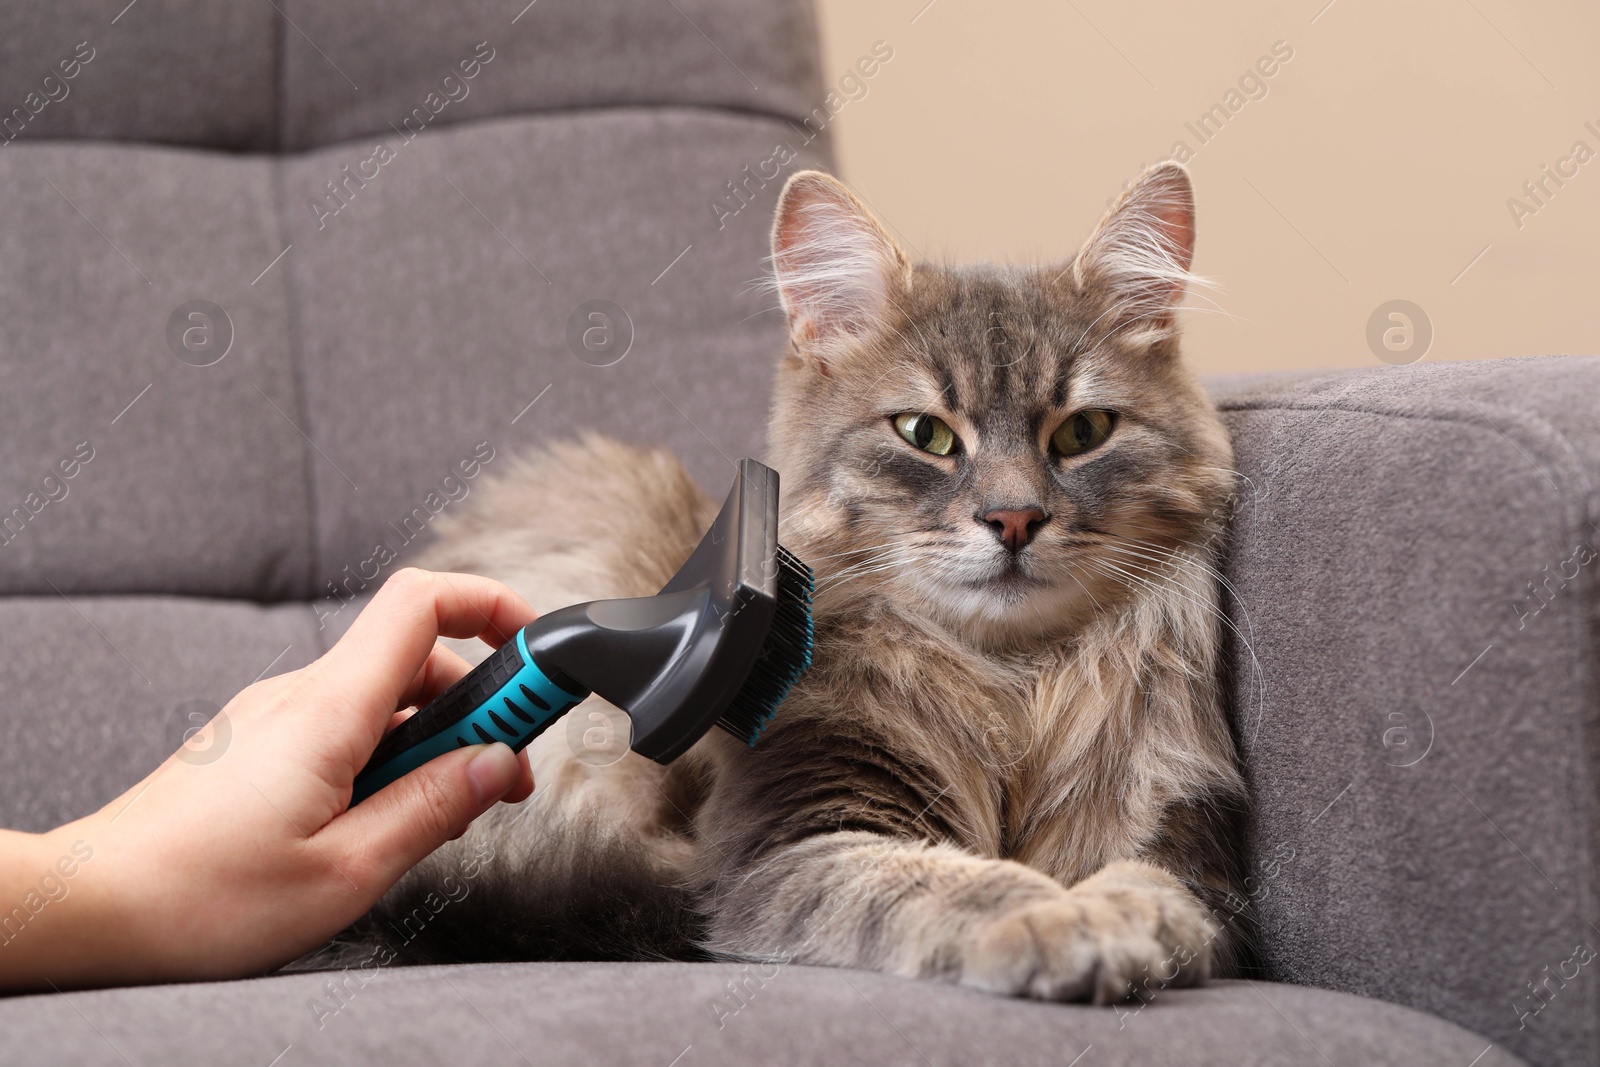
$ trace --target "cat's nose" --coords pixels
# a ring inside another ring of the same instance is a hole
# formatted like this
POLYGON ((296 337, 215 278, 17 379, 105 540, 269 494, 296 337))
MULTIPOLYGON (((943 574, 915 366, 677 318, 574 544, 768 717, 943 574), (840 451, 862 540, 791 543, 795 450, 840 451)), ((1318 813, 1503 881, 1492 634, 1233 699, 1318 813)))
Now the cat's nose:
POLYGON ((992 509, 981 514, 979 521, 989 526, 1008 550, 1014 553, 1019 551, 1030 542, 1036 531, 1049 517, 1043 510, 1036 507, 992 509))

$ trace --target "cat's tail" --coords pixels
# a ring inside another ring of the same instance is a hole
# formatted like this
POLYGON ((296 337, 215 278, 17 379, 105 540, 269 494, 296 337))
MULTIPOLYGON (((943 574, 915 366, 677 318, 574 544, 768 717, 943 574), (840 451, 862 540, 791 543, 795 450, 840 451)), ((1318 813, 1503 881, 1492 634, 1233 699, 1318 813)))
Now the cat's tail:
MULTIPOLYGON (((292 969, 346 969, 358 972, 380 967, 475 962, 597 960, 614 961, 703 959, 704 925, 683 882, 680 865, 652 843, 632 837, 603 812, 541 828, 515 825, 519 809, 480 819, 471 832, 412 871, 374 909, 319 951, 297 962, 292 969)), ((525 814, 524 823, 545 813, 536 806, 525 814)))

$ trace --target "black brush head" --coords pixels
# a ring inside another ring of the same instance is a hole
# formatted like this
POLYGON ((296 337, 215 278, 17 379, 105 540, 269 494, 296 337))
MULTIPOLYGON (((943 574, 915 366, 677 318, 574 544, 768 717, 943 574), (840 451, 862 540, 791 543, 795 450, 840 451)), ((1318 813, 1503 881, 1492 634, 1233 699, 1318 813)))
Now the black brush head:
POLYGON ((541 668, 561 685, 560 675, 601 696, 630 714, 633 750, 665 764, 684 752, 715 724, 753 745, 795 682, 810 665, 812 645, 812 574, 805 564, 777 544, 778 474, 752 459, 739 463, 739 477, 714 522, 683 566, 656 596, 581 604, 546 616, 527 631, 527 648, 541 668))
POLYGON ((810 666, 813 647, 813 628, 811 605, 814 582, 812 571, 805 563, 779 544, 775 556, 778 565, 776 606, 762 649, 734 700, 719 718, 717 725, 753 747, 790 690, 810 666))

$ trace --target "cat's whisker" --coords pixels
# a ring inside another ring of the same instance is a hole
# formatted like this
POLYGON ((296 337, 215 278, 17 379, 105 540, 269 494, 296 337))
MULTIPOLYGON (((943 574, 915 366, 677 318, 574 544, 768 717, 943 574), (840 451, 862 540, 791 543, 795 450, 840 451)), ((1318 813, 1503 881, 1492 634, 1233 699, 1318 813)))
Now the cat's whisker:
POLYGON ((851 547, 835 553, 808 553, 806 558, 808 563, 814 567, 817 563, 828 560, 841 558, 852 555, 882 551, 894 545, 896 541, 889 541, 878 545, 860 546, 851 547))
POLYGON ((848 549, 836 553, 807 556, 810 560, 823 561, 837 559, 853 556, 865 558, 875 556, 880 556, 895 549, 899 542, 895 540, 890 540, 879 544, 854 546, 848 549))
POLYGON ((1136 550, 1133 546, 1147 551, 1153 550, 1162 554, 1165 559, 1194 567, 1207 576, 1221 584, 1240 605, 1248 620, 1248 613, 1244 608, 1237 589, 1225 575, 1215 567, 1187 553, 1180 553, 1149 542, 1139 541, 1128 541, 1124 543, 1110 543, 1106 547, 1126 552, 1136 550))
POLYGON ((891 544, 884 550, 873 554, 862 560, 841 569, 819 575, 817 579, 817 589, 820 591, 826 588, 834 587, 849 579, 892 568, 900 565, 898 546, 891 544))
MULTIPOLYGON (((1139 560, 1148 558, 1129 553, 1133 558, 1124 558, 1121 562, 1102 559, 1097 561, 1106 565, 1121 568, 1128 568, 1140 575, 1150 588, 1168 591, 1197 605, 1202 605, 1218 618, 1224 620, 1230 626, 1234 625, 1219 608, 1198 598, 1179 583, 1173 571, 1165 569, 1165 565, 1183 561, 1176 559, 1161 560, 1153 567, 1139 560), (1153 579, 1161 579, 1163 584, 1159 584, 1153 579)), ((1112 549, 1117 546, 1105 546, 1112 549)))
MULTIPOLYGON (((1166 553, 1169 562, 1191 566, 1206 577, 1216 581, 1228 590, 1239 609, 1249 630, 1248 634, 1241 630, 1237 623, 1217 605, 1206 604, 1207 609, 1221 621, 1243 646, 1251 662, 1252 677, 1258 692, 1257 697, 1258 713, 1264 713, 1266 694, 1265 672, 1260 662, 1255 646, 1255 633, 1252 619, 1237 590, 1228 579, 1215 568, 1201 560, 1189 556, 1171 552, 1158 546, 1141 543, 1166 553)), ((1109 544, 1104 547, 1127 552, 1132 551, 1126 546, 1109 544)))
POLYGON ((1142 590, 1158 596, 1174 596, 1191 607, 1210 614, 1223 624, 1232 628, 1233 624, 1226 616, 1205 601, 1195 598, 1175 587, 1169 582, 1158 582, 1123 565, 1102 559, 1093 561, 1106 575, 1119 581, 1131 590, 1142 590))
POLYGON ((895 560, 889 560, 860 564, 826 576, 818 580, 818 588, 824 588, 834 586, 844 581, 895 568, 901 564, 895 560))
POLYGON ((817 579, 819 588, 835 584, 844 580, 893 566, 894 562, 878 559, 873 559, 823 575, 817 579))
POLYGON ((1094 605, 1097 611, 1104 610, 1103 607, 1093 593, 1078 575, 1070 564, 1066 572, 1079 586, 1089 598, 1094 605))
POLYGON ((1239 606, 1253 637, 1254 633, 1253 623, 1237 589, 1225 575, 1215 567, 1188 554, 1180 553, 1149 542, 1129 540, 1124 543, 1109 543, 1105 547, 1124 552, 1131 552, 1140 550, 1158 552, 1166 560, 1193 567, 1209 578, 1219 583, 1230 595, 1239 606))
POLYGON ((819 580, 816 584, 816 592, 818 596, 837 589, 852 581, 877 572, 877 569, 855 571, 834 576, 824 580, 819 580))
MULTIPOLYGON (((1148 542, 1129 540, 1127 544, 1160 551, 1196 569, 1217 582, 1227 591, 1239 608, 1250 631, 1250 637, 1254 637, 1253 621, 1238 589, 1220 570, 1204 561, 1186 554, 1180 555, 1162 547, 1148 542)), ((1254 650, 1252 645, 1251 652, 1254 659, 1254 650)), ((1125 547, 1120 545, 1107 547, 1125 547)))
MULTIPOLYGON (((1192 595, 1181 590, 1172 571, 1165 569, 1166 566, 1193 562, 1204 569, 1201 573, 1208 578, 1217 578, 1214 570, 1202 564, 1179 557, 1155 557, 1133 551, 1120 546, 1106 545, 1107 548, 1121 551, 1132 558, 1123 560, 1120 566, 1131 567, 1152 578, 1165 579, 1179 595, 1187 597, 1192 595), (1153 564, 1147 567, 1146 562, 1153 564)), ((1214 605, 1207 604, 1208 609, 1219 618, 1226 619, 1226 615, 1214 605)), ((1231 626, 1231 620, 1227 620, 1231 626)))

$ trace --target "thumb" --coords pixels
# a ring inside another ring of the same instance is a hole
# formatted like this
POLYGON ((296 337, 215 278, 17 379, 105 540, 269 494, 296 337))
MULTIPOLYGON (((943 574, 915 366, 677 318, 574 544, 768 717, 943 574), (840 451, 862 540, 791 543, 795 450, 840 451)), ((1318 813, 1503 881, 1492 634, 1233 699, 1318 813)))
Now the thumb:
POLYGON ((330 844, 344 854, 364 856, 367 868, 387 887, 441 845, 462 833, 468 825, 513 789, 522 778, 523 766, 517 755, 502 742, 459 749, 436 758, 406 774, 334 820, 317 836, 331 838, 330 844))

